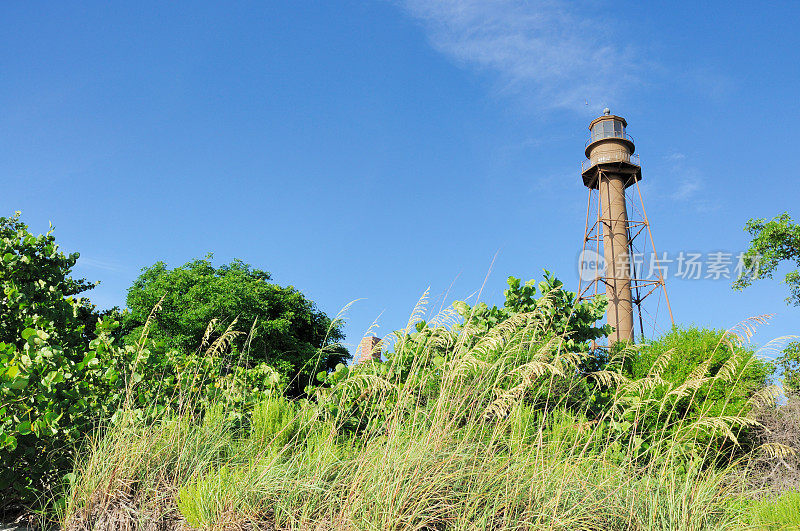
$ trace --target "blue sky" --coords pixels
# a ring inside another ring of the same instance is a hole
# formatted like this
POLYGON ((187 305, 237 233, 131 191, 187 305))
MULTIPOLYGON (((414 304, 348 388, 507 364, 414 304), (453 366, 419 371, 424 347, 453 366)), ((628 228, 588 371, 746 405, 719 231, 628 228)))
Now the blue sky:
MULTIPOLYGON (((439 1, 434 0, 318 2, 5 2, 0 9, 0 146, 0 216, 20 210, 33 231, 44 232, 51 220, 63 249, 82 253, 76 273, 103 282, 90 296, 100 306, 124 305, 125 291, 141 269, 161 259, 174 266, 213 251, 217 264, 238 258, 272 272, 275 282, 297 286, 331 315, 355 298, 345 331, 353 344, 377 317, 380 336, 404 325, 417 299, 429 285, 433 301, 464 299, 482 288, 482 300, 499 304, 507 275, 536 279, 549 268, 575 290, 587 192, 579 175, 588 122, 606 106, 626 117, 642 158, 644 198, 658 251, 739 252, 748 246, 742 227, 750 217, 772 217, 786 210, 798 219, 797 127, 800 122, 800 3, 691 2, 439 1)), ((730 290, 730 280, 669 280, 668 289, 677 322, 727 328, 752 315, 776 313, 772 323, 758 334, 757 341, 800 332, 800 309, 785 305, 786 288, 777 281, 761 281, 742 293, 730 290)))

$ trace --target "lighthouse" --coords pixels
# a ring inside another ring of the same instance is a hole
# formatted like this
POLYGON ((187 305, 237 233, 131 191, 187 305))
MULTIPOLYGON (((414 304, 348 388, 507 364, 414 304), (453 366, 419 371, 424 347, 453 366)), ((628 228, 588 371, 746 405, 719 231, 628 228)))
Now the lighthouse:
POLYGON ((610 344, 620 341, 633 342, 635 332, 634 307, 638 308, 639 331, 644 335, 641 301, 656 289, 663 288, 671 320, 672 314, 660 264, 656 264, 657 278, 642 278, 632 258, 635 238, 646 229, 652 245, 652 235, 638 184, 642 177, 641 168, 633 139, 627 132, 627 122, 622 116, 613 115, 607 107, 602 114, 589 123, 589 136, 585 148, 586 159, 581 166, 582 183, 589 189, 589 202, 587 206, 587 220, 583 246, 585 253, 588 244, 595 243, 595 253, 602 265, 586 288, 579 287, 580 298, 588 298, 604 292, 608 302, 606 317, 608 323, 614 329, 609 338, 610 344), (630 219, 629 208, 634 200, 628 192, 633 186, 641 204, 640 219, 630 219), (593 200, 595 204, 596 219, 590 215, 593 200), (594 294, 589 292, 593 284, 594 294))

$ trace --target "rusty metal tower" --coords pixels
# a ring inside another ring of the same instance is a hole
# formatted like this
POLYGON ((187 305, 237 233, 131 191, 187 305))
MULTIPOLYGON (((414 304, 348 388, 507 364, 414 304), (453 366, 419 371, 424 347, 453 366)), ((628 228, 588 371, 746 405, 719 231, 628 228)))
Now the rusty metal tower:
MULTIPOLYGON (((595 297, 599 293, 605 293, 608 301, 607 321, 614 329, 609 339, 610 344, 620 341, 633 341, 635 332, 634 307, 638 310, 638 326, 641 336, 645 335, 642 301, 655 291, 662 289, 670 319, 674 323, 661 265, 658 260, 639 185, 641 169, 633 140, 626 132, 627 122, 623 117, 613 115, 607 107, 602 115, 589 124, 590 136, 585 149, 586 160, 582 163, 581 173, 584 185, 589 189, 586 222, 580 268, 579 300, 595 297), (646 229, 652 249, 648 276, 643 275, 644 262, 635 260, 637 256, 644 256, 644 252, 637 246, 637 237, 646 229), (635 189, 639 201, 631 200, 629 189, 635 189)), ((648 313, 648 319, 657 317, 648 313)))

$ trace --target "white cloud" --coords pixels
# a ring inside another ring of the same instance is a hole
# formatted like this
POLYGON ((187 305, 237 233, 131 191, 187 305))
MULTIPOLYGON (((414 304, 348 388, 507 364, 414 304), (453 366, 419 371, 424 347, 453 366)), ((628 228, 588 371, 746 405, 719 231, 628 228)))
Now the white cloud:
POLYGON ((98 269, 118 273, 127 272, 128 268, 119 264, 118 262, 97 259, 81 255, 78 259, 77 264, 78 267, 82 267, 94 269, 98 269))
POLYGON ((648 177, 640 183, 640 188, 646 202, 651 201, 662 203, 667 202, 672 207, 690 208, 702 214, 718 211, 722 206, 718 198, 713 193, 709 193, 709 186, 714 186, 698 168, 692 165, 692 161, 683 153, 675 152, 660 158, 663 162, 654 164, 652 172, 648 171, 648 177))
POLYGON ((403 4, 411 15, 423 23, 433 47, 461 64, 492 72, 499 77, 504 92, 533 96, 537 108, 555 108, 586 109, 586 101, 593 113, 607 105, 611 105, 623 89, 639 83, 643 62, 630 47, 623 47, 607 32, 599 31, 603 26, 600 20, 582 14, 584 4, 559 0, 497 0, 404 0, 403 4))
POLYGON ((698 213, 710 213, 718 210, 721 206, 718 200, 706 191, 706 180, 701 171, 694 167, 685 163, 686 158, 683 154, 678 153, 665 157, 670 164, 669 174, 673 183, 669 198, 674 201, 681 202, 691 207, 698 213))
POLYGON ((675 152, 665 157, 665 159, 669 162, 676 162, 681 161, 685 159, 685 155, 684 154, 679 152, 675 152))
POLYGON ((674 200, 684 201, 693 197, 702 188, 701 183, 694 179, 683 179, 677 186, 671 196, 674 200))

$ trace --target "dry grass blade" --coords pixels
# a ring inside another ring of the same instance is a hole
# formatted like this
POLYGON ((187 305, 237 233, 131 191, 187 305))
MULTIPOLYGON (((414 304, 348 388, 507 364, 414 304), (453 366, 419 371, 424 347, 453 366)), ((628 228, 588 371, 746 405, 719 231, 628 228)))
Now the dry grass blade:
POLYGON ((238 316, 230 324, 225 331, 220 337, 216 339, 206 351, 206 356, 215 356, 220 354, 228 348, 233 340, 238 336, 244 334, 243 332, 234 330, 234 328, 238 321, 238 316))
POLYGON ((479 359, 470 352, 468 352, 452 360, 448 364, 448 376, 451 378, 471 372, 484 370, 489 368, 489 363, 479 359))
POLYGON ((501 418, 505 418, 511 410, 521 399, 528 387, 528 383, 525 382, 503 392, 493 401, 486 408, 483 415, 484 419, 501 418))
POLYGON ((215 331, 218 320, 217 318, 212 318, 209 322, 203 335, 199 349, 201 351, 205 350, 208 346, 209 339, 214 331, 215 331))
POLYGON ((430 288, 428 286, 416 304, 409 319, 405 330, 407 334, 412 332, 416 324, 422 320, 426 310, 429 300, 430 288))
POLYGON ((755 334, 759 326, 767 324, 774 314, 761 314, 763 315, 753 316, 745 319, 725 332, 724 337, 729 338, 736 344, 740 346, 747 344, 755 334))
POLYGON ((664 380, 659 376, 655 376, 651 377, 646 377, 639 380, 630 381, 623 389, 627 393, 641 394, 655 389, 661 386, 668 385, 668 382, 664 380))
POLYGON ((247 335, 247 340, 246 338, 244 350, 246 353, 250 350, 253 338, 255 337, 255 333, 258 321, 258 316, 253 321, 250 330, 247 335))
POLYGON ((601 385, 606 387, 610 387, 616 384, 619 385, 624 385, 629 383, 629 379, 616 371, 602 370, 600 371, 595 371, 588 374, 588 376, 596 381, 601 385))
POLYGON ((653 364, 648 372, 647 377, 650 378, 660 378, 663 372, 672 360, 675 352, 674 348, 666 351, 661 354, 656 360, 653 364))
POLYGON ((729 358, 720 368, 714 378, 718 380, 721 380, 727 383, 732 383, 736 374, 736 372, 740 365, 741 358, 737 351, 733 350, 729 358))
POLYGON ((160 310, 167 293, 165 293, 154 306, 148 316, 142 329, 140 336, 139 341, 137 345, 138 350, 142 349, 147 338, 152 321, 154 320, 156 315, 160 310))
POLYGON ((563 372, 556 366, 550 363, 539 361, 532 361, 520 366, 512 372, 520 373, 525 381, 530 382, 544 375, 550 375, 562 377, 564 376, 563 372))
POLYGON ((800 338, 800 336, 794 335, 785 335, 773 339, 758 349, 756 353, 761 357, 770 359, 784 350, 784 349, 790 342, 795 341, 800 338))
POLYGON ((712 358, 710 357, 698 365, 695 369, 690 372, 686 379, 686 382, 697 381, 703 380, 704 384, 705 377, 708 376, 709 371, 712 360, 712 358))
POLYGON ((360 373, 343 381, 340 385, 344 387, 352 387, 358 389, 361 394, 375 394, 384 391, 391 391, 397 389, 396 385, 384 378, 374 374, 364 373, 360 373))
POLYGON ((789 446, 780 443, 770 442, 762 444, 758 448, 758 450, 764 453, 769 459, 781 459, 798 456, 798 451, 789 446))
POLYGON ((782 394, 781 390, 778 386, 772 385, 764 388, 754 394, 746 403, 748 407, 774 407, 778 399, 782 394))
POLYGON ((703 430, 707 430, 714 434, 721 432, 724 436, 732 442, 738 445, 738 437, 732 432, 732 427, 751 427, 760 426, 759 421, 742 416, 725 415, 727 416, 708 417, 700 419, 687 427, 687 431, 703 430))

